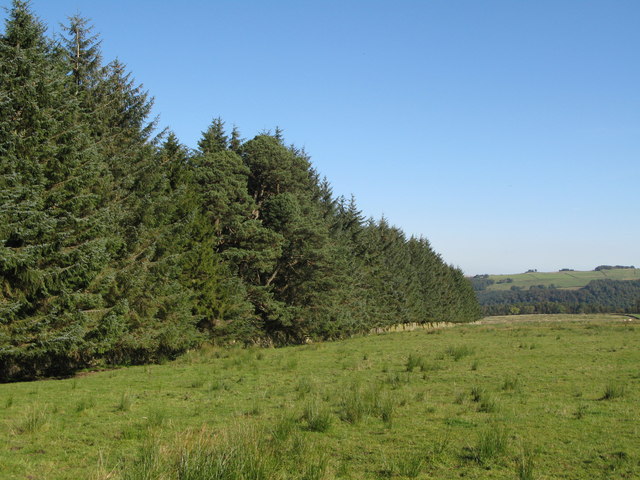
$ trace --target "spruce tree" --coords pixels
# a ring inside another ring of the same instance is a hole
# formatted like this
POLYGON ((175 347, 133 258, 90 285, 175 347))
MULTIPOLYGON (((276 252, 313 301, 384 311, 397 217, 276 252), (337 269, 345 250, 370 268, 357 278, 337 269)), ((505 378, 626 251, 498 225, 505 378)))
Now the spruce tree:
POLYGON ((0 132, 2 167, 2 223, 0 235, 0 281, 2 285, 3 335, 0 355, 4 376, 30 376, 46 373, 60 373, 88 362, 101 345, 92 333, 106 307, 101 294, 104 284, 101 275, 119 244, 103 208, 112 185, 109 173, 101 162, 87 132, 85 118, 71 89, 63 63, 58 61, 57 53, 43 35, 45 28, 30 11, 27 3, 15 0, 6 24, 5 32, 0 41, 0 74, 2 78, 2 126, 0 132))

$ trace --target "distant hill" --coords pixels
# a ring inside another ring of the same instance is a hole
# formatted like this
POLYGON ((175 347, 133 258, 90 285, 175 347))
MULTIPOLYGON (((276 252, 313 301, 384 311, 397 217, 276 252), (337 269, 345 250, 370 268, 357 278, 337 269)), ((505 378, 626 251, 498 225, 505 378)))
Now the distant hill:
POLYGON ((478 275, 471 279, 475 291, 498 291, 522 289, 527 290, 531 287, 542 286, 546 288, 552 288, 574 290, 584 287, 593 280, 640 280, 640 268, 621 268, 601 266, 595 270, 589 271, 575 271, 566 269, 556 272, 532 272, 517 274, 491 275, 478 275))
POLYGON ((536 313, 635 313, 640 312, 640 268, 602 265, 591 271, 575 271, 567 269, 557 272, 544 272, 530 271, 524 274, 508 275, 478 275, 471 279, 479 302, 485 315, 527 314, 536 313))

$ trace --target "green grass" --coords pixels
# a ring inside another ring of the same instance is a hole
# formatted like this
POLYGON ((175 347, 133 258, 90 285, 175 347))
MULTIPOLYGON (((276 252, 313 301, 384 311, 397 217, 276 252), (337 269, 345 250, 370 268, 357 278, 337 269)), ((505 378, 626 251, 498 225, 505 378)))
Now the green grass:
POLYGON ((0 385, 0 470, 2 479, 43 478, 53 480, 86 478, 100 480, 239 478, 268 479, 428 479, 637 478, 640 474, 640 446, 637 441, 637 420, 640 416, 640 322, 625 322, 610 316, 545 316, 514 319, 486 319, 486 323, 445 329, 435 336, 423 331, 384 334, 338 342, 264 350, 210 347, 190 353, 171 363, 85 374, 72 379, 0 385), (462 346, 467 353, 456 360, 462 346))
POLYGON ((640 279, 640 269, 611 269, 613 270, 591 271, 546 272, 522 273, 518 274, 490 275, 489 278, 497 282, 488 287, 487 290, 508 290, 513 286, 521 287, 527 290, 530 286, 543 285, 548 286, 554 284, 557 288, 576 289, 586 286, 590 281, 603 279, 620 280, 636 280, 640 279), (511 283, 497 283, 508 279, 512 279, 511 283))

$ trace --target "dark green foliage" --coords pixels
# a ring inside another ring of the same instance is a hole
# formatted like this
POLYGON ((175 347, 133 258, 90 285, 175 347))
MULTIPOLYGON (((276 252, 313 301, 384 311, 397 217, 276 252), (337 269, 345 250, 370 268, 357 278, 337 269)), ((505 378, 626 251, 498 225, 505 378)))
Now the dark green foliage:
POLYGON ((472 287, 459 270, 445 264, 425 239, 411 238, 385 220, 365 220, 353 199, 334 198, 328 181, 320 179, 305 151, 285 145, 282 129, 244 141, 235 127, 228 136, 221 118, 214 119, 193 152, 184 147, 173 133, 152 137, 156 121, 148 119, 153 100, 117 60, 103 65, 99 39, 86 19, 73 15, 56 43, 44 37, 45 28, 30 11, 28 3, 16 0, 10 9, 4 33, 0 37, 0 380, 67 374, 92 365, 155 362, 177 355, 201 342, 286 343, 336 338, 408 322, 471 321, 480 315, 472 287))
POLYGON ((601 313, 605 312, 624 313, 634 313, 637 309, 637 303, 640 296, 640 280, 618 280, 605 279, 601 280, 593 280, 584 287, 577 290, 571 290, 540 286, 532 287, 527 290, 491 291, 480 291, 476 293, 485 313, 491 315, 509 314, 514 312, 513 307, 517 308, 517 313, 527 314, 534 313, 601 313))
MULTIPOLYGON (((0 183, 2 187, 0 217, 0 376, 8 379, 65 373, 98 361, 145 361, 177 353, 193 343, 195 331, 182 314, 191 310, 184 289, 176 282, 179 263, 159 254, 160 245, 169 241, 165 226, 171 225, 170 213, 159 219, 154 215, 175 203, 162 188, 164 172, 156 168, 153 152, 146 140, 148 127, 144 120, 151 105, 116 64, 106 69, 98 69, 99 53, 90 39, 75 50, 76 64, 41 36, 44 29, 30 12, 26 3, 15 1, 0 43, 2 125, 0 129, 0 183)), ((75 17, 69 30, 71 38, 86 38, 84 21, 75 17)))

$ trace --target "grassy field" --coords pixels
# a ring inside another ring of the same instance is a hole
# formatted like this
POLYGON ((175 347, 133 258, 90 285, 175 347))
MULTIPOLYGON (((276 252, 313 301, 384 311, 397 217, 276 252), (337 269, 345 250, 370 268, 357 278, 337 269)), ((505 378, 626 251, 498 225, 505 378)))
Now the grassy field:
POLYGON ((441 479, 614 479, 639 478, 640 463, 640 322, 603 316, 489 318, 482 323, 439 330, 392 333, 337 342, 278 349, 202 349, 171 363, 86 374, 70 379, 0 385, 0 478, 5 479, 256 479, 375 479, 398 478, 441 479))
POLYGON ((506 275, 490 275, 489 278, 494 280, 496 283, 488 287, 487 290, 508 290, 513 286, 521 287, 527 290, 530 286, 539 285, 543 285, 548 286, 552 284, 559 288, 576 289, 586 286, 590 281, 603 279, 620 280, 636 280, 640 279, 640 269, 611 269, 613 270, 589 271, 542 272, 527 273, 506 275), (497 283, 511 278, 512 282, 506 283, 497 283))

